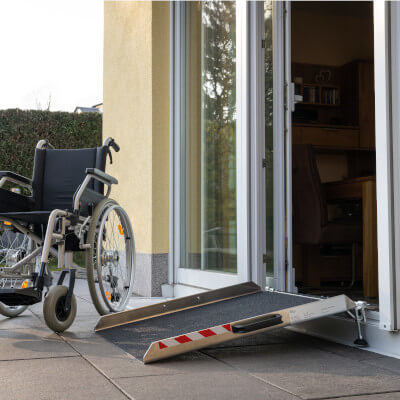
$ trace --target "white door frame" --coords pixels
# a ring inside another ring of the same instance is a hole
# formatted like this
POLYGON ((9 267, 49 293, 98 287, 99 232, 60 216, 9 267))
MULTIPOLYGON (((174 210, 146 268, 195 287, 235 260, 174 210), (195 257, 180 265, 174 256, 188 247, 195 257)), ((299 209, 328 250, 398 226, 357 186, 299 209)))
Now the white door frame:
POLYGON ((392 2, 387 6, 390 7, 391 29, 391 81, 390 87, 392 88, 391 97, 392 135, 393 141, 392 145, 393 157, 393 193, 394 215, 393 221, 394 225, 393 237, 394 245, 394 266, 392 269, 392 277, 394 288, 393 295, 393 316, 392 329, 399 329, 400 319, 400 221, 400 2, 392 2))
POLYGON ((170 52, 171 64, 170 77, 171 81, 170 98, 170 169, 170 226, 169 285, 180 284, 209 289, 213 289, 251 280, 250 261, 250 186, 249 155, 250 147, 248 110, 249 106, 248 63, 248 4, 244 1, 238 1, 236 8, 236 80, 237 114, 236 132, 237 198, 237 274, 183 268, 181 260, 181 241, 183 225, 180 216, 182 189, 181 184, 183 172, 181 168, 181 133, 186 117, 181 111, 184 103, 184 87, 182 83, 182 77, 184 73, 181 67, 184 59, 185 36, 183 32, 185 13, 185 2, 170 2, 171 45, 170 52))
POLYGON ((291 2, 287 0, 284 4, 284 21, 285 75, 285 86, 287 103, 285 109, 285 165, 286 179, 285 183, 286 195, 286 236, 287 240, 286 245, 286 291, 291 293, 296 292, 295 281, 295 271, 293 267, 293 240, 292 217, 293 213, 292 194, 292 111, 294 111, 295 99, 294 83, 292 83, 291 64, 291 2))
POLYGON ((274 269, 275 289, 284 291, 286 287, 285 277, 286 265, 285 232, 285 114, 284 110, 285 104, 285 73, 284 69, 285 63, 285 2, 275 1, 273 4, 274 9, 273 16, 273 80, 274 84, 273 93, 273 157, 274 179, 274 228, 273 232, 274 236, 274 269))
POLYGON ((251 258, 252 262, 251 269, 251 280, 263 288, 266 282, 266 270, 262 255, 266 253, 265 222, 265 169, 261 167, 265 156, 265 95, 264 91, 265 79, 264 58, 265 60, 265 50, 262 46, 262 42, 265 38, 264 21, 264 2, 249 2, 249 16, 250 20, 249 29, 249 44, 250 100, 250 170, 251 190, 250 194, 251 208, 251 258))
POLYGON ((286 253, 285 248, 285 119, 284 107, 285 89, 284 62, 285 58, 284 47, 284 32, 285 2, 273 1, 273 8, 273 127, 273 197, 274 207, 273 230, 273 241, 274 245, 273 256, 274 273, 273 277, 266 277, 266 270, 262 255, 266 253, 265 192, 265 169, 262 165, 262 161, 265 156, 265 99, 264 95, 265 75, 265 51, 262 46, 262 42, 265 38, 264 15, 264 2, 250 2, 249 24, 250 46, 250 108, 251 164, 250 168, 251 174, 251 231, 252 245, 251 249, 252 271, 252 280, 263 288, 265 284, 278 290, 285 290, 286 253))
POLYGON ((399 137, 400 87, 399 83, 400 75, 400 44, 399 35, 400 9, 398 3, 374 1, 374 43, 375 83, 376 155, 376 177, 377 199, 378 268, 380 328, 391 331, 398 329, 399 311, 397 306, 399 302, 399 229, 400 218, 399 211, 399 148, 399 137))

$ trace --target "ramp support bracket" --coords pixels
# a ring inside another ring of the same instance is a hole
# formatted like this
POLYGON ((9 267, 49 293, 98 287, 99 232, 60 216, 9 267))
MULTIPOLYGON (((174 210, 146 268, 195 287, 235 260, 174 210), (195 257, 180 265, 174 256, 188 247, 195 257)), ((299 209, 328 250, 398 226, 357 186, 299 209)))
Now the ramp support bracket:
POLYGON ((365 338, 363 337, 361 327, 361 322, 366 322, 366 314, 365 309, 366 311, 367 303, 364 301, 359 301, 355 302, 356 307, 354 311, 355 313, 355 320, 357 328, 357 338, 355 339, 354 344, 360 347, 368 347, 369 345, 365 338))

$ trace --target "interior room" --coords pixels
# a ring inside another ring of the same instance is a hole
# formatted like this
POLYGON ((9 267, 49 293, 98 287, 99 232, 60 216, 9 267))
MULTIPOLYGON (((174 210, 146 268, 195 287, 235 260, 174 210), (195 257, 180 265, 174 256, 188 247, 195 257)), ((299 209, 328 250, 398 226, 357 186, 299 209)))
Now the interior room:
POLYGON ((374 105, 374 58, 372 2, 292 2, 292 80, 295 84, 295 94, 302 96, 302 101, 298 102, 292 117, 293 168, 292 172, 293 192, 293 221, 294 263, 296 282, 299 292, 320 295, 333 295, 344 292, 354 299, 368 299, 369 303, 378 303, 378 293, 376 228, 375 116, 374 105))

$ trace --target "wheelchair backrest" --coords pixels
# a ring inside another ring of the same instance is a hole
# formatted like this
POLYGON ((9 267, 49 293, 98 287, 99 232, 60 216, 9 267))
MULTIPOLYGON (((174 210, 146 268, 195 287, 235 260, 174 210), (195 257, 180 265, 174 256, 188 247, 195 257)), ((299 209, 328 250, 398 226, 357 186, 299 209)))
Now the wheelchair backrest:
MULTIPOLYGON (((55 209, 72 209, 73 196, 78 187, 84 181, 86 168, 96 168, 105 171, 106 159, 108 150, 108 146, 102 146, 97 148, 75 149, 35 149, 35 155, 33 177, 32 183, 33 195, 36 210, 42 210, 49 211, 55 209)), ((103 184, 92 179, 88 187, 95 191, 103 194, 103 184)))

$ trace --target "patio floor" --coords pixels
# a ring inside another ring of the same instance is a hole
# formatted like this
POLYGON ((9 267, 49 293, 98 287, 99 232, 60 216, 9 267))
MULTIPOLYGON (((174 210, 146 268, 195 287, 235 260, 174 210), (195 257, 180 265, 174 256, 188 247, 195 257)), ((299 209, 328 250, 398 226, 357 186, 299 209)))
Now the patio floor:
MULTIPOLYGON (((61 335, 52 333, 43 323, 41 303, 32 307, 21 316, 15 319, 0 318, 0 399, 30 400, 35 399, 148 399, 300 399, 400 399, 400 360, 328 342, 283 329, 212 348, 194 352, 155 364, 145 365, 93 332, 98 316, 91 302, 85 280, 78 280, 76 292, 78 299, 78 317, 68 332, 61 335)), ((131 306, 142 306, 154 300, 133 298, 131 306)))

